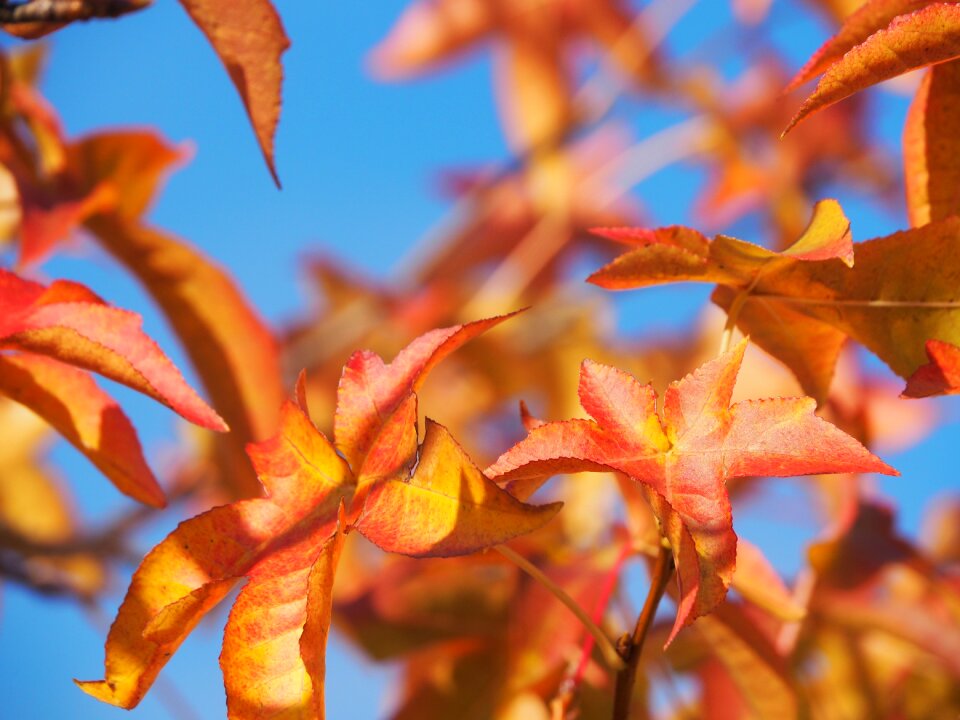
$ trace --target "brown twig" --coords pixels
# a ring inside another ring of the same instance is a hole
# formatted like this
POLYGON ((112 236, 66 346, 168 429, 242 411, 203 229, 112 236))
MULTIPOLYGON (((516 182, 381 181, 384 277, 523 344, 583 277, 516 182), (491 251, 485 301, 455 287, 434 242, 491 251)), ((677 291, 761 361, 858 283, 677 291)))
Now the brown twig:
POLYGON ((613 720, 628 720, 635 681, 645 639, 667 585, 673 573, 674 567, 672 552, 668 546, 662 546, 651 575, 651 584, 643 607, 638 617, 632 635, 625 634, 618 643, 618 650, 626 662, 626 667, 618 673, 616 678, 613 720))
POLYGON ((7 0, 0 0, 0 23, 9 24, 44 22, 62 23, 99 18, 112 18, 143 9, 150 5, 153 0, 26 0, 26 2, 11 2, 7 0))

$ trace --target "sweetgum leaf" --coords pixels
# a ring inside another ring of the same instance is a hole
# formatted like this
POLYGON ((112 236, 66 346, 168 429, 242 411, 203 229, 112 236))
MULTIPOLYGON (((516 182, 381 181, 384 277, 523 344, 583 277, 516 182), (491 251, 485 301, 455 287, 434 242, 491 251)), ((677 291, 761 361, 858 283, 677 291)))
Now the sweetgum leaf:
POLYGON ((615 368, 587 361, 582 366, 579 392, 582 406, 594 418, 542 424, 497 460, 485 473, 520 498, 527 497, 553 474, 595 470, 616 470, 643 484, 663 534, 672 544, 680 594, 677 617, 669 640, 686 624, 712 610, 724 597, 735 567, 736 541, 725 483, 732 478, 759 475, 789 476, 827 472, 895 472, 850 437, 813 414, 814 402, 808 398, 758 400, 729 404, 746 344, 744 340, 734 349, 672 385, 665 392, 662 411, 657 412, 655 391, 615 368))
POLYGON ((821 74, 832 65, 842 59, 846 53, 869 38, 874 33, 887 27, 896 17, 914 12, 932 4, 933 0, 869 0, 844 20, 836 34, 827 41, 810 59, 791 81, 786 89, 791 90, 821 74))
MULTIPOLYGON (((444 427, 428 419, 419 459, 411 475, 401 474, 378 481, 367 497, 355 528, 382 549, 407 555, 441 557, 466 554, 531 532, 550 520, 559 509, 560 503, 533 508, 517 500, 486 477, 473 463, 444 427)), ((414 446, 398 453, 412 459, 415 448, 417 412, 415 402, 408 402, 396 413, 391 421, 412 429, 406 440, 414 446)), ((396 448, 393 433, 381 433, 388 438, 384 450, 396 448)))
POLYGON ((274 159, 274 137, 280 114, 283 71, 280 58, 290 45, 277 12, 269 0, 180 0, 181 4, 206 37, 224 65, 243 102, 263 155, 274 181, 280 186, 274 159))
POLYGON ((343 369, 337 393, 337 405, 334 422, 334 434, 337 448, 354 468, 358 470, 385 422, 406 398, 409 393, 417 390, 431 369, 445 357, 468 341, 512 316, 511 314, 441 329, 432 330, 413 341, 388 364, 372 351, 358 351, 352 355, 343 369))
MULTIPOLYGON (((351 441, 353 468, 311 422, 302 406, 288 401, 282 408, 279 435, 248 447, 248 452, 267 495, 219 507, 186 521, 155 548, 137 570, 106 642, 105 680, 79 683, 82 689, 101 700, 130 709, 140 701, 168 659, 201 618, 242 578, 247 579, 228 617, 221 660, 231 720, 260 720, 281 715, 322 719, 326 640, 329 629, 333 581, 345 534, 359 515, 358 529, 395 551, 424 555, 465 554, 512 538, 545 523, 557 509, 526 507, 489 482, 444 432, 429 428, 423 447, 417 448, 416 397, 412 391, 440 358, 464 341, 503 320, 499 318, 431 332, 412 343, 389 365, 371 353, 358 354, 345 369, 338 399, 349 409, 345 435, 351 441), (448 501, 432 513, 416 513, 419 496, 407 505, 401 478, 409 478, 410 488, 439 490, 448 501), (448 502, 461 498, 459 480, 464 477, 466 505, 448 502)), ((302 404, 305 384, 301 376, 296 395, 302 404)))
MULTIPOLYGON (((309 688, 307 670, 299 654, 299 633, 291 632, 304 624, 310 571, 324 545, 336 531, 338 505, 353 494, 354 478, 348 466, 298 407, 288 401, 283 408, 280 434, 267 441, 249 446, 250 455, 268 496, 212 509, 181 524, 146 556, 133 578, 106 642, 106 680, 80 683, 82 689, 100 700, 124 707, 133 707, 140 701, 168 659, 201 618, 245 575, 249 579, 229 620, 230 638, 225 640, 225 655, 233 657, 234 641, 248 640, 247 647, 236 647, 237 656, 231 667, 237 666, 241 677, 258 676, 264 683, 264 701, 309 707, 311 695, 300 692, 302 687, 309 688), (297 685, 273 682, 275 668, 281 665, 297 685)), ((242 692, 231 708, 231 717, 253 717, 242 692)), ((226 677, 228 688, 234 689, 234 674, 226 677)))
POLYGON ((907 208, 911 223, 915 227, 960 213, 960 141, 956 129, 960 121, 960 62, 954 61, 936 65, 929 69, 910 107, 903 134, 904 174, 907 196, 907 208))
POLYGON ((949 3, 935 3, 911 13, 897 17, 886 28, 872 34, 827 68, 816 89, 804 102, 800 109, 785 129, 784 134, 812 113, 878 83, 918 68, 951 60, 960 57, 960 5, 949 3))
MULTIPOLYGON (((846 337, 857 340, 880 357, 895 372, 906 379, 925 362, 924 345, 929 337, 960 344, 960 217, 953 217, 854 245, 856 263, 849 267, 841 244, 835 244, 836 255, 804 260, 789 250, 779 253, 722 235, 709 242, 704 238, 695 252, 684 249, 685 265, 675 263, 678 247, 665 238, 666 231, 647 231, 647 244, 624 255, 590 277, 590 282, 616 290, 675 281, 702 281, 719 283, 712 299, 725 310, 742 301, 736 323, 759 346, 788 365, 802 383, 804 390, 821 401, 825 398, 840 347, 846 337)), ((837 237, 823 236, 823 247, 829 247, 837 237)), ((839 233, 841 224, 832 226, 839 233)))
POLYGON ((141 502, 156 507, 164 507, 166 503, 163 492, 146 463, 136 431, 118 404, 97 385, 88 373, 46 357, 25 353, 0 354, 0 392, 28 407, 48 422, 108 477, 121 492, 141 502))
POLYGON ((94 371, 152 397, 201 427, 224 431, 227 425, 186 383, 174 365, 141 329, 141 318, 137 314, 108 305, 84 286, 67 281, 56 281, 47 288, 0 268, 0 348, 22 350, 51 357, 62 362, 94 371))

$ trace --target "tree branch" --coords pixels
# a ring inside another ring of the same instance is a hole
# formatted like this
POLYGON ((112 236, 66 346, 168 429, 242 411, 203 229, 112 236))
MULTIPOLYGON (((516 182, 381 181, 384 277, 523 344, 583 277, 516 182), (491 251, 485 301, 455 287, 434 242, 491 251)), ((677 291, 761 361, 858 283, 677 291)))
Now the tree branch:
POLYGON ((617 674, 615 692, 613 720, 628 720, 634 685, 645 639, 667 585, 673 574, 674 567, 672 549, 664 545, 660 550, 651 575, 651 584, 643 607, 638 617, 632 636, 625 634, 618 644, 618 649, 628 665, 617 674))
POLYGON ((26 0, 26 2, 12 3, 8 0, 0 0, 0 23, 7 24, 42 22, 52 22, 61 23, 98 18, 112 18, 143 9, 150 5, 153 0, 26 0))

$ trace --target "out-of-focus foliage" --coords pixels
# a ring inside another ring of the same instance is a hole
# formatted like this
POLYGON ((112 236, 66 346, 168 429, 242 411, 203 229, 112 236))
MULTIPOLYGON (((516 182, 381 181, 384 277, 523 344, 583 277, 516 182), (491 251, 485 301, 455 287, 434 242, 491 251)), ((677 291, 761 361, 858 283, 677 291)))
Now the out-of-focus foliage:
MULTIPOLYGON (((392 280, 373 278, 327 248, 306 262, 317 302, 279 329, 270 328, 220 263, 146 220, 165 180, 186 154, 150 129, 101 131, 71 138, 37 88, 44 55, 36 44, 0 55, 0 242, 13 268, 0 268, 0 578, 99 609, 118 566, 139 563, 106 641, 104 680, 80 683, 91 696, 127 708, 138 705, 181 642, 237 585, 220 655, 230 719, 323 718, 327 639, 332 627, 368 658, 396 664, 390 717, 514 720, 955 718, 960 709, 960 501, 954 493, 934 500, 919 540, 907 537, 868 473, 894 471, 877 456, 921 442, 941 419, 917 397, 960 392, 960 221, 959 4, 913 0, 820 0, 804 3, 732 0, 730 25, 693 52, 672 51, 673 26, 697 18, 695 3, 660 0, 412 0, 369 57, 373 73, 390 81, 423 75, 481 48, 494 55, 494 93, 511 157, 485 168, 440 170, 452 211, 429 240, 413 248, 392 280), (138 315, 112 307, 78 283, 41 277, 44 262, 80 240, 94 243, 143 286, 170 324, 209 399, 209 407, 140 328, 138 315), (151 506, 187 500, 186 519, 141 560, 136 534, 152 519, 174 528, 175 518, 138 507, 110 522, 83 523, 47 457, 49 426, 88 457, 121 491, 151 506), (763 547, 736 536, 739 522, 769 504, 770 478, 799 475, 808 502, 807 551, 800 570, 785 577, 763 547), (595 286, 616 291, 695 280, 717 285, 700 321, 669 336, 619 332, 622 306, 595 286), (149 468, 132 423, 88 371, 131 385, 217 435, 192 426, 157 480, 149 468), (877 121, 866 87, 926 67, 907 117, 900 165, 871 132, 877 121), (638 186, 682 162, 703 172, 686 216, 657 229, 638 186), (784 5, 835 25, 835 33, 795 75, 774 36, 784 5), (912 227, 860 242, 834 194, 884 208, 902 195, 912 227), (848 338, 870 349, 906 382, 876 375, 848 338), (648 570, 651 591, 642 610, 629 581, 637 564, 648 570), (654 615, 662 586, 674 612, 654 615), (797 88, 822 75, 805 102, 797 88), (653 116, 660 129, 635 139, 653 116)), ((236 85, 271 174, 287 37, 269 1, 181 0, 236 85)), ((0 4, 2 28, 22 38, 43 36, 77 21, 145 10, 140 0, 27 0, 0 4)))

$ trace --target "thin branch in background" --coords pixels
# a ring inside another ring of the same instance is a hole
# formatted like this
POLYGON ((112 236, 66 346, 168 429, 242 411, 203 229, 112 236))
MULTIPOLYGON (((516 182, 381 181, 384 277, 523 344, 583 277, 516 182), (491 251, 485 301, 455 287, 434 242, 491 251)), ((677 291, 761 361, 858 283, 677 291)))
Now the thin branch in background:
POLYGON ((546 589, 572 612, 594 638, 600 651, 610 668, 619 671, 625 667, 624 662, 610 640, 576 601, 538 568, 526 559, 505 545, 500 545, 493 548, 517 566, 546 589))
POLYGON ((63 23, 101 18, 113 18, 144 9, 151 4, 153 0, 28 0, 18 3, 0 0, 0 23, 13 24, 44 22, 63 23))

